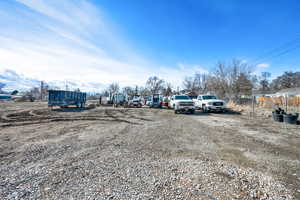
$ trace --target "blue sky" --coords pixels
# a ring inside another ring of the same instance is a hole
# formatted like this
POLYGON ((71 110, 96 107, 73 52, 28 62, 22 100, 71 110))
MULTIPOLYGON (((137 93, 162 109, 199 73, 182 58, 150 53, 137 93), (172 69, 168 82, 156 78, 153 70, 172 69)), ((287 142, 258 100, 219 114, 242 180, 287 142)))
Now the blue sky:
POLYGON ((123 86, 127 85, 144 84, 148 76, 157 75, 177 86, 181 84, 183 78, 196 72, 207 72, 213 69, 218 61, 229 61, 235 58, 254 65, 257 74, 263 71, 269 71, 275 76, 287 70, 300 70, 300 48, 296 47, 300 45, 300 3, 296 0, 187 0, 50 0, 2 0, 0 6, 0 70, 8 68, 30 77, 46 81, 61 80, 89 81, 107 84, 111 82, 118 82, 123 86), (289 52, 281 56, 275 56, 286 50, 289 52), (270 55, 269 51, 280 46, 270 55), (287 43, 286 47, 281 45, 287 43), (292 52, 288 50, 295 48, 292 52))

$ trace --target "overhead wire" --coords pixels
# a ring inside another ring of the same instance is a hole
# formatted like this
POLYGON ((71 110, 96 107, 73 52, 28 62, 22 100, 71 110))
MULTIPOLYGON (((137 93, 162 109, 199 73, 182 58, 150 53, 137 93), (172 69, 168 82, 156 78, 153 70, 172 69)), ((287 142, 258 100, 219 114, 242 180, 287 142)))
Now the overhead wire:
POLYGON ((268 59, 281 56, 297 49, 300 48, 300 36, 298 36, 298 37, 283 44, 278 47, 272 49, 266 53, 258 57, 254 60, 251 62, 256 63, 253 65, 256 65, 265 60, 268 59))

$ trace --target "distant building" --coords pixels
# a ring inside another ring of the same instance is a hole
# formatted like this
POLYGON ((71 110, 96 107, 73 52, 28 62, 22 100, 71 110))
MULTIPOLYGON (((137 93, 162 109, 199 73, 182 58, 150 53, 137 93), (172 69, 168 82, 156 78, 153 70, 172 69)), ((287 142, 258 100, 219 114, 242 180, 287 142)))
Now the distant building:
POLYGON ((8 94, 0 94, 0 100, 11 100, 12 98, 12 96, 8 94))
POLYGON ((291 97, 294 96, 300 96, 300 87, 296 87, 298 88, 291 88, 283 89, 279 91, 274 94, 276 97, 285 96, 291 97))
MULTIPOLYGON (((253 89, 255 90, 252 90, 252 96, 257 97, 255 98, 262 97, 270 97, 274 95, 274 92, 270 91, 263 92, 257 89, 253 89)), ((251 99, 251 96, 250 97, 251 99)))

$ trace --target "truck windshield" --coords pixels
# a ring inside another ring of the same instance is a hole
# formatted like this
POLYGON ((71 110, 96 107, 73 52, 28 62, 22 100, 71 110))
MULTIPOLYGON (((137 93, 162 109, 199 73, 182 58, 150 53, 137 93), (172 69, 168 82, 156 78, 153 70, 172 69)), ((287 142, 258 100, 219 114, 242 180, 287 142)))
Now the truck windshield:
POLYGON ((213 99, 217 99, 216 96, 203 96, 202 98, 205 100, 213 99))
POLYGON ((189 96, 191 100, 192 99, 197 99, 197 96, 189 96))
POLYGON ((175 96, 175 100, 189 100, 191 99, 187 96, 175 96))

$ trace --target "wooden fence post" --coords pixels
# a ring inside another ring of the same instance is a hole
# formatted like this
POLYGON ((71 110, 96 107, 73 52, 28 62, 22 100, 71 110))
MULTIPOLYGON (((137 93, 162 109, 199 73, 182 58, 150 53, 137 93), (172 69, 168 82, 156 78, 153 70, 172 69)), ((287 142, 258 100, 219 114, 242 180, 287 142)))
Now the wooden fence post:
POLYGON ((288 112, 288 101, 287 97, 288 97, 286 93, 285 95, 285 110, 287 114, 288 112))
POLYGON ((254 113, 255 111, 255 97, 253 94, 252 99, 252 117, 256 116, 255 115, 254 113))

